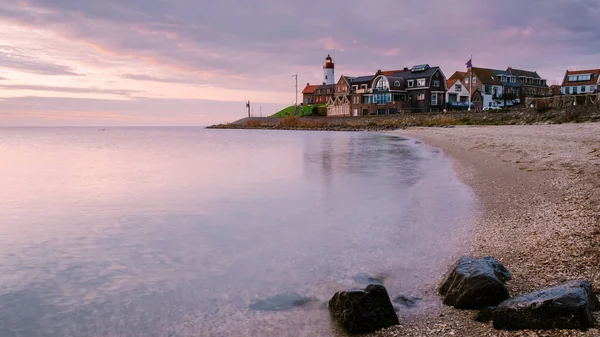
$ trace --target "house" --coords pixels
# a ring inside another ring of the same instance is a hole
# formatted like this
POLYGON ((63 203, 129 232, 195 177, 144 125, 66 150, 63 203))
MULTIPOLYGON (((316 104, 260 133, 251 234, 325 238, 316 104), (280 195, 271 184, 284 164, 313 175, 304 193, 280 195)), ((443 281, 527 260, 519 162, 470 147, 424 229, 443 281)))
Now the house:
POLYGON ((350 116, 351 107, 350 102, 351 89, 350 82, 352 78, 347 76, 341 76, 337 83, 334 86, 334 95, 328 98, 327 105, 327 116, 335 117, 336 116, 350 116))
POLYGON ((514 76, 516 76, 517 80, 521 85, 520 92, 520 98, 523 102, 525 97, 545 97, 550 96, 550 89, 546 82, 546 79, 542 79, 535 71, 530 71, 517 69, 509 67, 506 71, 514 76))
POLYGON ((476 101, 476 100, 472 98, 472 102, 475 103, 475 109, 480 110, 484 108, 504 106, 501 98, 503 93, 503 86, 499 79, 492 69, 471 67, 467 72, 462 81, 474 97, 477 90, 481 96, 481 100, 476 101))
POLYGON ((521 82, 518 81, 516 76, 509 72, 505 70, 498 70, 494 69, 493 71, 497 78, 501 83, 502 87, 502 92, 498 98, 500 101, 499 107, 509 107, 520 103, 521 101, 520 95, 521 91, 521 82))
POLYGON ((302 92, 303 98, 303 103, 306 104, 313 104, 314 102, 314 94, 319 85, 312 85, 308 82, 305 88, 304 88, 302 92))
POLYGON ((550 89, 552 96, 557 96, 561 95, 561 90, 562 86, 560 85, 552 85, 551 84, 550 89))
POLYGON ((561 93, 564 94, 579 94, 598 93, 598 87, 600 83, 600 69, 592 69, 588 70, 571 71, 567 70, 562 84, 561 93))
POLYGON ((468 89, 461 80, 465 75, 467 73, 456 71, 446 82, 447 91, 446 94, 446 102, 452 105, 459 105, 457 103, 469 103, 469 93, 468 89))
POLYGON ((351 93, 350 98, 351 112, 352 116, 365 116, 370 114, 369 105, 368 107, 366 95, 372 92, 372 86, 375 75, 366 75, 368 76, 350 77, 348 79, 351 93))
POLYGON ((370 115, 393 115, 405 111, 417 112, 442 111, 445 103, 446 78, 439 67, 432 67, 425 64, 399 70, 383 71, 378 75, 373 77, 371 83, 365 83, 368 77, 357 78, 350 82, 351 90, 355 90, 351 96, 352 114, 361 116, 370 115))
POLYGON ((334 95, 334 84, 322 84, 324 85, 319 85, 315 90, 313 96, 313 103, 316 104, 326 104, 329 98, 333 97, 334 95))

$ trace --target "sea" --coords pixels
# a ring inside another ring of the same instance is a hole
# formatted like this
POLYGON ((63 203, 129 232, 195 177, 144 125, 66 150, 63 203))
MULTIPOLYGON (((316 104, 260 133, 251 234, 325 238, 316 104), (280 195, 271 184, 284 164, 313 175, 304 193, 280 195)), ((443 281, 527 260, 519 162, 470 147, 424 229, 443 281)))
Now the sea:
POLYGON ((373 282, 384 283, 391 298, 411 299, 394 303, 401 322, 440 307, 435 288, 451 263, 465 252, 476 206, 471 190, 457 178, 450 159, 441 151, 414 139, 383 133, 250 130, 211 130, 198 127, 38 127, 0 128, 0 337, 105 337, 336 336, 344 335, 330 317, 327 302, 336 291, 359 288, 373 282))

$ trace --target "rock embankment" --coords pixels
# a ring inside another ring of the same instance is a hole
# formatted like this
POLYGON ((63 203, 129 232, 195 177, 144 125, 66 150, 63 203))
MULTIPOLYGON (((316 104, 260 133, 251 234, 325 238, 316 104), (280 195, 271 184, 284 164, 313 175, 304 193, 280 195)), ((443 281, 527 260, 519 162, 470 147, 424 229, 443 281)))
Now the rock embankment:
POLYGON ((208 129, 253 129, 276 130, 303 130, 326 131, 383 131, 400 129, 410 127, 424 127, 470 125, 515 125, 538 124, 557 124, 569 122, 600 121, 600 113, 587 107, 576 107, 569 110, 552 110, 538 113, 535 109, 512 110, 505 110, 494 112, 461 112, 439 113, 411 113, 389 116, 345 117, 296 117, 292 116, 283 118, 271 117, 249 117, 230 123, 209 126, 208 129))

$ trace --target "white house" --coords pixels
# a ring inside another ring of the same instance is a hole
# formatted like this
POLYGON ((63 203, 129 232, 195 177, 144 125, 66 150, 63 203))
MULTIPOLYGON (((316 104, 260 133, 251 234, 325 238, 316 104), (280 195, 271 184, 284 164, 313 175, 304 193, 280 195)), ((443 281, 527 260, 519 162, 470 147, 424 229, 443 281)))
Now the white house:
POLYGON ((449 79, 451 80, 447 80, 446 102, 453 103, 459 102, 466 103, 469 101, 469 94, 468 87, 465 86, 461 80, 453 79, 449 79))
POLYGON ((600 69, 590 69, 592 70, 571 71, 567 70, 562 84, 561 91, 562 94, 580 94, 597 93, 600 82, 600 69))

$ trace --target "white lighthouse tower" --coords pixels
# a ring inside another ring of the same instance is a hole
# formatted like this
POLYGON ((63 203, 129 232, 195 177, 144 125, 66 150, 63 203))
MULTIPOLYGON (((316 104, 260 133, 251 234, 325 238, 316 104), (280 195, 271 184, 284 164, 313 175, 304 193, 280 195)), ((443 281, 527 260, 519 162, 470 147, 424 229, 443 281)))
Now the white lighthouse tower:
POLYGON ((323 79, 323 84, 329 85, 333 85, 335 83, 334 80, 334 64, 332 59, 330 55, 328 55, 326 59, 325 65, 323 67, 324 72, 323 79))

